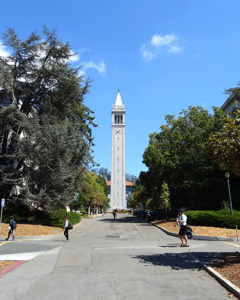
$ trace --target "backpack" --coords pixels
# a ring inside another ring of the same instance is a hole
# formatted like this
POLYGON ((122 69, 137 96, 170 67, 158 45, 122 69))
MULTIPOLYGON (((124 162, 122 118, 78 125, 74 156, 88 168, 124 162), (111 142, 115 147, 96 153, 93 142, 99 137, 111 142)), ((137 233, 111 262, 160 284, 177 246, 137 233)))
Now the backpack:
POLYGON ((191 227, 187 227, 187 231, 186 234, 189 239, 193 239, 193 231, 191 227))
POLYGON ((17 225, 15 220, 12 220, 12 224, 11 224, 13 229, 16 229, 17 225))
POLYGON ((73 225, 69 222, 68 223, 68 228, 69 230, 73 229, 73 225))

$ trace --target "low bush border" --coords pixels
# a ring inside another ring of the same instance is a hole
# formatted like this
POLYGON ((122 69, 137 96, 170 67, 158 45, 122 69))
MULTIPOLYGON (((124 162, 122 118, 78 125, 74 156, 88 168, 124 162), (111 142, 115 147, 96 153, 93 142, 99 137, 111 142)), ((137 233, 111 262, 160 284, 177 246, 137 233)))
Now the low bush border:
POLYGON ((240 225, 240 212, 235 210, 233 214, 231 214, 228 210, 210 211, 190 211, 190 210, 185 212, 188 218, 188 223, 189 225, 202 226, 208 226, 215 227, 228 228, 235 229, 237 225, 239 229, 240 225))

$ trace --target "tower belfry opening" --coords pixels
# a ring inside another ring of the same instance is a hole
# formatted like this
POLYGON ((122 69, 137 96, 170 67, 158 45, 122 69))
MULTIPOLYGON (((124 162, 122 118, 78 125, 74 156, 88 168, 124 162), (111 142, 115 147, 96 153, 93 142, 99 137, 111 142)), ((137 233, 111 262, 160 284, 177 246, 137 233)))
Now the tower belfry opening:
POLYGON ((125 107, 123 103, 122 105, 122 101, 119 89, 118 91, 115 103, 112 107, 112 155, 111 178, 111 193, 110 208, 113 209, 117 208, 121 209, 125 209, 127 205, 126 204, 126 189, 125 184, 126 180, 125 169, 125 107))

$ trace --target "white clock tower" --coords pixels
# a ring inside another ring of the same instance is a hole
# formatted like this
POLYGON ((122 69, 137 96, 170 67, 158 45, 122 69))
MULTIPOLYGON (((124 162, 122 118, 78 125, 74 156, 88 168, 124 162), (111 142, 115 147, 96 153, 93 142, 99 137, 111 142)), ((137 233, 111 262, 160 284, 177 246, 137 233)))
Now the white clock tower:
POLYGON ((110 208, 113 209, 126 209, 126 186, 125 163, 125 107, 122 102, 119 90, 118 91, 116 101, 112 108, 112 155, 111 178, 111 193, 110 208))

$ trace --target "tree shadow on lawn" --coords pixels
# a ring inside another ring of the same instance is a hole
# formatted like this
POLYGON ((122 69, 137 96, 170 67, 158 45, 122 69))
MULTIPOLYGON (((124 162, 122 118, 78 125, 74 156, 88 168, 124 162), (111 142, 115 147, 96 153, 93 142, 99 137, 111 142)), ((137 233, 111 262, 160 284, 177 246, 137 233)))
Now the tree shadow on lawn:
POLYGON ((219 257, 219 253, 217 252, 188 252, 186 253, 165 253, 161 254, 141 255, 134 256, 131 258, 137 259, 147 267, 148 266, 158 266, 171 267, 172 270, 178 270, 176 271, 183 270, 199 271, 202 269, 201 265, 193 258, 195 257, 200 260, 206 262, 211 262, 216 261, 219 257))

